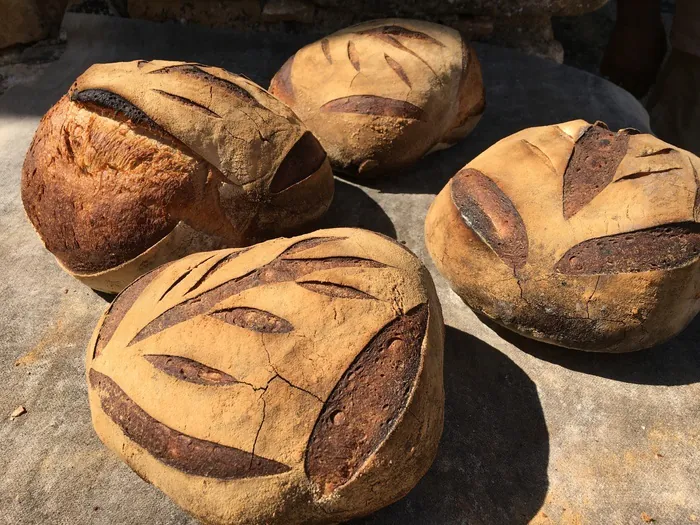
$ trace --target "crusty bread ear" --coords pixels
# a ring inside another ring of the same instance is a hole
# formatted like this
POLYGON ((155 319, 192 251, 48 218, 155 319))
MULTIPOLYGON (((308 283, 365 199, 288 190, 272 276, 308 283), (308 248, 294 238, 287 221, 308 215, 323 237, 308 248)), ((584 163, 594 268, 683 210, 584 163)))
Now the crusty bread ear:
POLYGON ((444 329, 439 302, 429 273, 415 256, 395 241, 361 229, 331 229, 293 238, 276 239, 248 248, 195 254, 156 269, 135 281, 116 298, 98 325, 87 350, 87 376, 93 424, 100 439, 142 477, 152 483, 198 519, 211 524, 296 524, 337 523, 372 512, 403 497, 427 471, 435 456, 442 429, 444 404, 442 369, 444 329))
POLYGON ((303 48, 286 62, 272 80, 270 91, 291 107, 317 136, 328 153, 334 169, 362 176, 373 176, 399 170, 412 164, 428 152, 449 147, 470 133, 480 119, 485 107, 481 67, 474 51, 455 30, 436 24, 413 20, 387 19, 368 22, 347 28, 303 48))
POLYGON ((156 61, 96 64, 79 77, 69 91, 43 118, 23 165, 22 196, 27 215, 47 247, 67 270, 96 289, 117 293, 135 277, 164 262, 194 252, 228 246, 244 246, 275 235, 296 231, 325 212, 333 196, 333 176, 323 147, 287 106, 247 79, 218 68, 189 63, 156 61))
POLYGON ((673 337, 687 325, 700 310, 700 158, 651 136, 629 129, 612 132, 603 124, 578 120, 557 125, 526 129, 498 142, 458 172, 432 203, 425 225, 426 244, 435 263, 460 297, 473 309, 526 336, 567 347, 589 351, 626 352, 650 347, 673 337))

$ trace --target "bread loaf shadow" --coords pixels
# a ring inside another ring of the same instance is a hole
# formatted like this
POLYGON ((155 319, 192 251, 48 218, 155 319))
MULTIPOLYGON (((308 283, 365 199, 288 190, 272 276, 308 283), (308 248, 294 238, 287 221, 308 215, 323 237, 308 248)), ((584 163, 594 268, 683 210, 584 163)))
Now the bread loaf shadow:
POLYGON ((549 437, 535 383, 508 357, 477 338, 447 325, 445 340, 445 387, 446 401, 444 431, 436 459, 428 472, 413 490, 402 500, 366 518, 349 522, 353 525, 383 525, 411 523, 490 525, 495 523, 526 524, 536 515, 544 501, 548 486, 549 437))

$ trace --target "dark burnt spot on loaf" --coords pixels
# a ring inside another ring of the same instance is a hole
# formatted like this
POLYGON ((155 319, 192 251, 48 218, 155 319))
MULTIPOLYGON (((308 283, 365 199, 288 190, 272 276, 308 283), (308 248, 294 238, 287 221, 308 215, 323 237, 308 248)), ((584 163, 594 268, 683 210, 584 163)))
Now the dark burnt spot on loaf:
POLYGON ((370 95, 353 95, 332 100, 321 106, 320 110, 324 112, 349 113, 404 118, 418 120, 425 120, 425 116, 422 109, 406 101, 385 97, 370 95))
POLYGON ((138 60, 137 63, 137 68, 140 69, 151 62, 150 60, 138 60))
POLYGON ((164 97, 184 105, 192 109, 194 109, 214 118, 223 118, 215 112, 203 105, 184 97, 171 93, 158 89, 151 89, 155 92, 164 97))
POLYGON ((349 39, 347 46, 347 52, 348 58, 355 70, 359 72, 360 70, 360 64, 359 55, 353 41, 349 39))
POLYGON ((273 94, 283 102, 289 105, 293 104, 294 100, 294 90, 291 78, 293 64, 295 55, 292 55, 283 65, 273 78, 270 85, 270 92, 273 94))
POLYGON ((305 461, 305 469, 308 477, 325 494, 329 494, 352 478, 390 434, 405 412, 421 364, 421 350, 428 320, 428 305, 422 304, 387 324, 358 355, 333 389, 316 422, 307 446, 305 461))
POLYGON ((280 164, 270 183, 270 192, 274 194, 279 193, 300 182, 317 172, 326 160, 326 152, 312 133, 307 130, 289 151, 280 164))
POLYGON ((629 135, 625 133, 614 134, 603 124, 598 122, 588 128, 576 142, 563 177, 563 215, 567 220, 579 211, 610 184, 619 165, 626 154, 628 147, 629 135))
POLYGON ((321 281, 305 281, 303 282, 298 282, 299 285, 312 292, 332 297, 348 299, 376 299, 375 297, 353 287, 339 284, 321 281))
POLYGON ((108 344, 120 323, 136 301, 152 281, 173 263, 167 263, 138 278, 120 293, 112 302, 108 310, 98 335, 93 353, 93 358, 99 356, 104 347, 108 344))
POLYGON ((81 91, 73 91, 70 96, 71 101, 82 104, 98 106, 98 107, 111 110, 119 114, 135 124, 142 125, 165 133, 165 131, 157 124, 142 110, 116 93, 101 89, 88 89, 81 91))
POLYGON ((385 53, 384 56, 387 63, 391 68, 404 83, 410 88, 412 87, 411 83, 403 67, 395 60, 390 56, 385 53))
POLYGON ((215 312, 209 315, 213 317, 229 324, 235 325, 245 329, 261 333, 286 333, 290 332, 294 329, 291 323, 285 319, 266 311, 253 308, 243 307, 236 307, 215 312))
POLYGON ((347 239, 347 237, 313 237, 311 238, 296 242, 286 249, 279 257, 288 257, 325 243, 347 239))
POLYGON ((395 38, 398 37, 418 40, 427 43, 436 45, 441 47, 445 47, 443 43, 425 33, 408 29, 404 27, 396 25, 388 25, 360 31, 356 33, 373 36, 390 36, 395 38))
POLYGON ((693 222, 685 222, 666 225, 587 240, 569 249, 554 267, 560 273, 577 275, 631 273, 658 270, 669 270, 686 266, 700 259, 700 224, 693 222))
POLYGON ((329 39, 325 38, 321 40, 321 48, 323 53, 329 64, 332 64, 332 58, 330 50, 329 39))
POLYGON ((196 361, 184 357, 168 355, 148 354, 143 357, 157 369, 171 376, 184 381, 197 384, 209 386, 221 386, 239 382, 231 376, 219 370, 215 369, 196 361))
POLYGON ((237 479, 278 474, 289 471, 290 467, 270 459, 264 458, 239 449, 185 435, 165 425, 149 415, 139 406, 108 376, 91 369, 89 373, 90 384, 99 396, 102 410, 123 432, 125 436, 162 463, 188 474, 218 479, 237 479))
POLYGON ((386 266, 374 260, 352 257, 332 257, 316 259, 283 259, 279 257, 271 262, 243 276, 226 282, 210 290, 195 296, 169 309, 144 326, 129 344, 134 344, 175 325, 184 322, 197 316, 205 314, 223 300, 249 289, 268 284, 282 282, 294 281, 313 272, 336 268, 363 267, 376 268, 386 266))
POLYGON ((198 65, 192 64, 183 64, 181 65, 167 66, 151 72, 148 74, 165 74, 175 72, 208 83, 213 84, 221 88, 252 106, 260 107, 258 101, 246 90, 233 82, 214 75, 201 69, 198 65))
POLYGON ((451 188, 452 199, 464 222, 508 265, 516 269, 523 267, 527 261, 529 244, 526 227, 514 204, 492 180, 477 170, 469 168, 462 170, 453 178, 451 188))

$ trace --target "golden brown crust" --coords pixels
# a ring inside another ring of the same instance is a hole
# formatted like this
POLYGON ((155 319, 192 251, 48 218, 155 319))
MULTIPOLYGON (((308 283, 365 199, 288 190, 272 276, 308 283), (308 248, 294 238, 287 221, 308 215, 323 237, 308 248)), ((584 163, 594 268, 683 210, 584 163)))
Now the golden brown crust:
POLYGON ((602 123, 591 124, 578 120, 554 126, 527 129, 500 141, 471 162, 451 180, 434 201, 426 219, 426 243, 436 266, 471 308, 526 336, 572 348, 595 351, 622 352, 651 347, 677 334, 700 311, 700 230, 695 209, 699 181, 695 175, 699 159, 651 136, 624 130, 612 134, 602 123))
POLYGON ((450 146, 471 132, 484 110, 484 92, 480 65, 473 50, 456 31, 440 25, 412 20, 389 19, 367 22, 344 29, 300 50, 284 64, 271 82, 270 91, 292 107, 316 135, 328 153, 334 168, 356 175, 372 176, 397 170, 413 163, 429 151, 450 146))
POLYGON ((289 108, 249 81, 218 68, 176 62, 140 61, 95 65, 83 74, 42 121, 26 158, 23 172, 22 195, 27 215, 47 247, 70 272, 101 290, 117 292, 136 276, 171 258, 204 249, 246 245, 274 235, 297 230, 325 212, 333 196, 333 177, 324 150, 289 108), (188 234, 175 233, 185 225, 191 230, 188 234))
POLYGON ((342 521, 371 512, 402 497, 418 482, 433 460, 443 425, 442 353, 444 332, 439 304, 430 276, 416 257, 395 242, 365 230, 334 229, 289 239, 277 239, 240 251, 225 250, 191 255, 138 280, 118 297, 98 325, 87 351, 87 375, 94 426, 100 438, 144 478, 157 486, 188 511, 206 523, 322 523, 342 521))

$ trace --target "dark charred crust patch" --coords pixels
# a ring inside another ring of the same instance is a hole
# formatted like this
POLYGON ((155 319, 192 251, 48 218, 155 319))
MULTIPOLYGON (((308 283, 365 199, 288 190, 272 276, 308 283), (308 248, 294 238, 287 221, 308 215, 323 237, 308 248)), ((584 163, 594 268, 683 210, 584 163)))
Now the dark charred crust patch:
POLYGON ((139 69, 143 67, 147 64, 151 62, 150 60, 138 60, 137 63, 137 68, 139 68, 139 69))
POLYGON ((624 133, 614 134, 600 123, 596 123, 588 128, 576 142, 563 177, 563 213, 565 218, 569 219, 579 211, 612 182, 615 173, 627 151, 629 139, 629 135, 624 133))
POLYGON ((332 257, 316 259, 283 259, 279 257, 268 264, 248 274, 220 285, 171 308, 147 324, 134 338, 128 345, 134 344, 175 325, 188 320, 199 315, 205 314, 223 300, 246 290, 267 284, 282 282, 295 281, 306 275, 318 271, 336 268, 359 267, 377 268, 386 266, 376 261, 353 257, 332 257))
POLYGON ((247 91, 233 82, 216 76, 210 73, 205 71, 193 64, 183 64, 179 65, 168 66, 150 72, 149 74, 165 74, 173 72, 182 74, 222 88, 231 94, 251 105, 256 106, 260 106, 257 100, 247 91))
POLYGON ((472 169, 464 169, 453 178, 451 190, 453 201, 465 223, 508 265, 516 269, 522 268, 527 261, 529 244, 526 227, 514 204, 492 180, 479 171, 472 169))
POLYGON ((196 361, 184 357, 167 355, 150 354, 143 357, 154 366, 154 367, 171 376, 184 381, 197 384, 209 386, 220 386, 229 384, 233 384, 238 382, 235 378, 219 370, 215 369, 196 361))
POLYGON ((315 237, 296 242, 285 250, 279 257, 288 257, 325 243, 347 239, 347 237, 315 237))
POLYGON ((306 281, 304 282, 298 282, 299 285, 312 292, 332 297, 350 299, 363 299, 376 300, 376 298, 371 295, 352 287, 335 283, 319 281, 306 281))
POLYGON ((291 323, 285 319, 268 312, 253 308, 243 307, 239 307, 218 311, 211 314, 211 316, 224 322, 252 331, 263 333, 286 333, 290 332, 294 329, 291 323))
POLYGON ((443 43, 425 33, 408 29, 401 26, 393 25, 389 25, 360 31, 356 34, 361 34, 375 36, 383 35, 388 36, 406 38, 417 40, 436 45, 441 47, 445 47, 443 43))
POLYGON ((332 64, 332 57, 330 51, 329 39, 325 38, 321 40, 321 48, 323 53, 329 64, 332 64))
POLYGON ((219 479, 238 479, 279 474, 290 470, 289 466, 235 448, 200 439, 183 434, 165 425, 149 415, 140 407, 109 377, 92 369, 89 373, 90 384, 100 397, 102 410, 124 433, 131 440, 161 462, 183 472, 193 475, 219 479))
POLYGON ((349 481, 362 467, 367 460, 387 438, 406 409, 421 364, 421 349, 428 321, 428 305, 422 304, 385 326, 360 353, 345 372, 330 394, 316 422, 306 450, 305 469, 308 477, 327 495, 349 481))
POLYGON ((411 83, 405 71, 401 65, 395 60, 390 56, 385 53, 384 56, 387 63, 402 81, 410 88, 412 87, 411 83))
POLYGON ((669 270, 686 266, 698 260, 700 256, 700 224, 693 222, 686 222, 660 226, 656 227, 587 240, 569 249, 554 267, 560 273, 578 275, 632 273, 657 270, 669 270))
POLYGON ((205 106, 191 100, 190 99, 161 90, 157 89, 151 90, 169 99, 204 113, 210 116, 217 118, 223 118, 215 112, 211 110, 205 106))
POLYGON ((403 118, 418 120, 425 120, 425 116, 422 109, 406 101, 396 99, 370 95, 353 95, 332 100, 321 106, 320 110, 324 112, 352 113, 403 118))
POLYGON ((279 193, 300 182, 317 172, 326 160, 326 152, 316 138, 311 132, 307 131, 302 136, 292 147, 280 164, 270 183, 270 191, 274 194, 279 193))
POLYGON ((293 62, 296 55, 292 55, 283 65, 273 78, 270 85, 270 92, 287 104, 291 105, 294 101, 294 90, 291 78, 293 62))
POLYGON ((119 325, 127 313, 142 293, 154 279, 172 263, 167 263, 138 278, 118 295, 114 300, 110 306, 108 312, 100 329, 93 354, 93 359, 97 357, 108 343, 119 325))
POLYGON ((347 52, 348 58, 351 63, 356 71, 360 72, 360 66, 359 55, 357 51, 353 41, 349 39, 347 46, 347 52))
POLYGON ((123 116, 135 124, 142 125, 163 132, 165 131, 157 124, 142 110, 130 102, 115 93, 106 90, 98 89, 85 89, 87 90, 73 92, 71 95, 71 101, 88 105, 92 104, 99 107, 111 110, 123 116))

